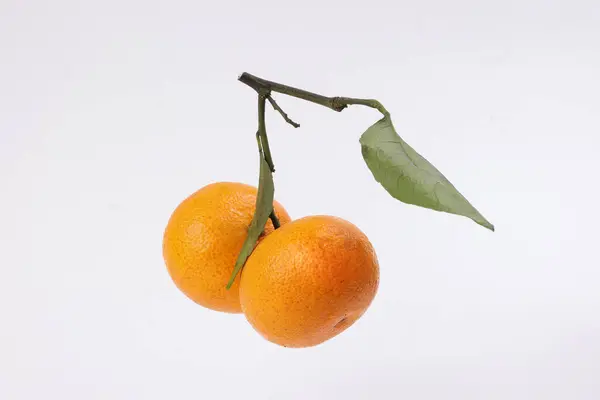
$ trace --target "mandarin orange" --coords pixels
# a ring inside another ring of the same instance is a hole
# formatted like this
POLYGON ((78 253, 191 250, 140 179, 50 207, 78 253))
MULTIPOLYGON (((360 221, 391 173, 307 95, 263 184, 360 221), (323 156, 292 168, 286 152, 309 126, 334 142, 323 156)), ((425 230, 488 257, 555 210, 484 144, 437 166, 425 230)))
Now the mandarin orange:
MULTIPOLYGON (((227 290, 226 285, 233 271, 237 258, 247 234, 256 206, 257 188, 246 184, 231 182, 219 182, 205 186, 191 195, 176 207, 169 220, 163 235, 163 256, 169 274, 175 284, 188 298, 205 307, 213 310, 231 313, 241 313, 239 297, 239 274, 231 289, 227 290)), ((274 209, 283 227, 291 218, 281 204, 274 202, 274 209)), ((261 239, 274 230, 272 223, 268 221, 261 239)))
POLYGON ((363 315, 376 295, 379 283, 379 265, 374 249, 365 234, 348 221, 333 216, 309 216, 291 222, 273 232, 259 243, 248 259, 242 272, 240 287, 240 300, 243 312, 250 323, 265 339, 285 347, 308 347, 317 345, 336 336, 348 328, 363 315))

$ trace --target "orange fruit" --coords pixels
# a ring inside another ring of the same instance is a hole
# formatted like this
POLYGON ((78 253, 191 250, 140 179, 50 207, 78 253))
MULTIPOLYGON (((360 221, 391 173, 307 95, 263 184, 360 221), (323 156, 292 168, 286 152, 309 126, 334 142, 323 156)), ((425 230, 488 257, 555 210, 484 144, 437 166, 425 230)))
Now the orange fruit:
MULTIPOLYGON (((226 285, 233 271, 237 258, 247 234, 256 206, 257 188, 246 184, 230 182, 219 182, 205 186, 191 195, 178 205, 172 214, 164 231, 163 244, 163 256, 169 274, 176 286, 188 297, 195 302, 209 309, 231 313, 240 313, 239 288, 239 276, 228 291, 226 285)), ((278 203, 274 201, 274 209, 282 225, 290 221, 289 213, 278 203)), ((270 219, 265 228, 264 236, 275 230, 270 219)))
POLYGON ((252 326, 267 340, 285 347, 308 347, 317 345, 336 336, 348 328, 364 314, 374 298, 379 284, 379 268, 377 258, 373 247, 365 235, 356 226, 340 218, 329 216, 309 216, 291 222, 272 233, 259 243, 247 261, 242 272, 240 287, 240 300, 243 312, 252 326))

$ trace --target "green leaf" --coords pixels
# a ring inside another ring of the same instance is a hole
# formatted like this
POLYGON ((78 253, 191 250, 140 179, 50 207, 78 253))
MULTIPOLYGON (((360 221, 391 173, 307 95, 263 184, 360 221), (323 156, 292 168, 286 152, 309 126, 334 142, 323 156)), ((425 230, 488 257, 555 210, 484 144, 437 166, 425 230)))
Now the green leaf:
POLYGON ((260 166, 258 191, 255 212, 251 223, 249 227, 248 234, 236 261, 234 270, 226 287, 228 290, 233 284, 236 277, 243 267, 247 259, 254 249, 259 238, 262 233, 267 222, 273 210, 274 190, 274 184, 271 170, 261 151, 260 154, 260 166))
POLYGON ((393 197, 403 202, 435 210, 468 217, 477 223, 493 231, 495 227, 481 215, 469 202, 448 180, 443 174, 398 136, 389 115, 374 124, 364 132, 360 139, 363 157, 374 177, 393 197))

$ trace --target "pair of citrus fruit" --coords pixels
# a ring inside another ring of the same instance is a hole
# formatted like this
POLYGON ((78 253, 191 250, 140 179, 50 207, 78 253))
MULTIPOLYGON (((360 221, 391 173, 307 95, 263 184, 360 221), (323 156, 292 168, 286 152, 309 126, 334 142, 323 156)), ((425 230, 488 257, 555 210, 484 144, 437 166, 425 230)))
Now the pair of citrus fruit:
POLYGON ((205 186, 184 200, 175 210, 168 221, 163 240, 163 256, 170 276, 178 288, 193 301, 209 309, 231 313, 243 313, 253 328, 269 341, 285 347, 308 347, 320 344, 345 330, 364 314, 374 298, 379 285, 379 266, 373 247, 365 235, 350 222, 331 216, 307 216, 293 221, 280 203, 274 201, 274 210, 282 225, 276 231, 269 220, 257 245, 230 289, 226 288, 255 210, 257 191, 255 187, 239 183, 220 182, 205 186))

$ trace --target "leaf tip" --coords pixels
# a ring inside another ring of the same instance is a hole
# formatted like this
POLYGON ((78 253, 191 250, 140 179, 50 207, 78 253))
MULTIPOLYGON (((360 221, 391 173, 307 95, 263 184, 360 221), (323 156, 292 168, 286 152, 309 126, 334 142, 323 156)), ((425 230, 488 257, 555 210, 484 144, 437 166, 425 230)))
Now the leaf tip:
POLYGON ((493 232, 495 232, 495 226, 488 221, 484 219, 485 220, 479 220, 475 221, 475 222, 484 227, 488 229, 493 232))

